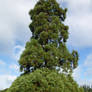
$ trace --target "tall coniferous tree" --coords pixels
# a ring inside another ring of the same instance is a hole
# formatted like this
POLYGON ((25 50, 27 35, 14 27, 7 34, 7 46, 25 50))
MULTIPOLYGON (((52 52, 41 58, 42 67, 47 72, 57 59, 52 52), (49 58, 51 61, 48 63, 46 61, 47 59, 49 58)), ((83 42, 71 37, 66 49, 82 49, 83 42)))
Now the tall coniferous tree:
POLYGON ((66 17, 66 15, 67 9, 62 9, 56 1, 57 0, 39 0, 35 6, 33 10, 29 11, 31 12, 29 13, 32 20, 32 22, 29 26, 30 29, 32 33, 32 36, 29 42, 26 43, 26 45, 25 49, 20 58, 19 62, 21 71, 25 71, 23 72, 27 74, 23 74, 20 76, 14 81, 9 89, 5 90, 5 92, 83 92, 83 88, 82 87, 80 88, 77 83, 73 80, 72 76, 70 75, 73 69, 77 67, 78 61, 78 53, 75 51, 74 50, 71 54, 68 50, 66 46, 66 42, 68 38, 68 26, 65 26, 63 23, 66 17), (68 74, 60 73, 57 71, 56 70, 57 66, 58 67, 63 69, 63 71, 70 73, 68 74), (30 73, 31 72, 33 73, 30 73))
POLYGON ((72 51, 72 53, 71 54, 66 46, 66 43, 69 35, 68 28, 69 30, 68 26, 64 25, 64 23, 63 23, 66 18, 66 14, 67 10, 66 8, 64 9, 60 7, 56 0, 39 0, 35 6, 34 9, 29 12, 30 17, 32 21, 29 27, 32 33, 32 36, 29 42, 26 43, 25 49, 20 58, 19 62, 20 66, 20 70, 26 72, 26 73, 32 71, 37 70, 35 69, 41 68, 56 69, 56 67, 62 68, 63 70, 64 71, 69 73, 72 72, 73 69, 77 67, 78 63, 78 55, 77 51, 72 51))

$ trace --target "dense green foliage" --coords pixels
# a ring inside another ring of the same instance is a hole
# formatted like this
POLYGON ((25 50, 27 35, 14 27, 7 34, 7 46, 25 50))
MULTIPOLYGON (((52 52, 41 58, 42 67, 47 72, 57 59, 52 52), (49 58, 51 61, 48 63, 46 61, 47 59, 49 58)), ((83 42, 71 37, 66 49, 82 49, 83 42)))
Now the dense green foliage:
POLYGON ((77 67, 78 61, 78 55, 77 51, 72 51, 74 52, 70 53, 65 44, 68 38, 68 26, 65 26, 64 23, 63 23, 66 17, 66 15, 67 9, 62 9, 56 1, 57 0, 39 0, 35 6, 34 9, 29 12, 32 22, 29 26, 30 29, 32 33, 32 36, 29 42, 26 43, 26 45, 25 49, 20 58, 19 62, 20 66, 20 70, 25 72, 29 72, 35 70, 39 68, 43 68, 45 67, 51 69, 55 69, 56 67, 63 68, 64 71, 67 72, 72 72, 73 69, 77 67))
POLYGON ((19 77, 14 81, 12 85, 8 90, 7 92, 83 92, 83 89, 78 87, 78 86, 74 80, 73 80, 71 76, 63 74, 59 74, 59 73, 53 70, 46 69, 42 69, 38 70, 37 68, 37 70, 31 73, 23 75, 19 77))

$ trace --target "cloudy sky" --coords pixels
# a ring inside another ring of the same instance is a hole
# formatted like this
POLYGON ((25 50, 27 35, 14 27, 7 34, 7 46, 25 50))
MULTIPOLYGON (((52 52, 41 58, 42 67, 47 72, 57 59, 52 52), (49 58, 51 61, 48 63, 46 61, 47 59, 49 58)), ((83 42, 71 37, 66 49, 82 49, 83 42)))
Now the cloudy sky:
MULTIPOLYGON (((26 42, 30 39, 31 35, 31 33, 28 27, 28 26, 31 21, 28 14, 29 10, 33 8, 37 0, 17 0, 19 1, 13 0, 0 0, 0 40, 0 89, 3 89, 9 87, 16 77, 20 75, 18 63, 18 58, 19 60, 20 55, 24 49, 25 45, 26 42)), ((92 83, 92 22, 92 0, 57 0, 63 8, 68 8, 67 18, 65 22, 65 24, 69 25, 69 39, 67 43, 67 45, 70 51, 74 49, 77 50, 78 50, 80 56, 79 65, 77 69, 75 69, 73 75, 75 79, 80 85, 84 84, 88 84, 91 85, 92 83)))

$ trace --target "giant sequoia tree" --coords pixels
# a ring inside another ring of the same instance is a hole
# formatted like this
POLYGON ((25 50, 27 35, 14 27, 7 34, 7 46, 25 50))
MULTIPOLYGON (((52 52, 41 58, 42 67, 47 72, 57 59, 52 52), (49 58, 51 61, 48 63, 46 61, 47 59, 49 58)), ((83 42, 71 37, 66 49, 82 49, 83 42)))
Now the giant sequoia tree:
POLYGON ((34 71, 35 70, 39 68, 45 68, 52 69, 56 69, 56 67, 61 68, 66 72, 72 72, 73 69, 77 67, 78 61, 78 55, 77 51, 72 51, 72 53, 70 53, 66 46, 66 42, 68 38, 69 33, 68 32, 68 26, 64 25, 64 23, 63 23, 66 17, 66 15, 67 9, 62 9, 56 1, 57 0, 39 0, 35 6, 34 9, 29 12, 32 22, 29 26, 30 29, 32 33, 32 36, 29 42, 26 43, 26 45, 25 49, 20 58, 19 62, 20 66, 20 70, 26 72, 34 71))
POLYGON ((83 89, 79 87, 77 83, 75 82, 71 76, 72 70, 77 67, 78 61, 78 55, 77 51, 72 51, 72 53, 70 53, 66 46, 66 42, 68 38, 69 33, 68 32, 68 26, 65 26, 64 23, 63 23, 66 17, 66 15, 67 9, 62 9, 56 1, 57 0, 39 0, 35 6, 34 9, 29 12, 32 22, 29 26, 30 29, 32 33, 32 36, 29 42, 26 43, 26 45, 25 49, 20 58, 19 62, 20 66, 20 70, 24 72, 24 73, 15 80, 11 86, 6 92, 83 92, 83 89), (67 74, 61 73, 60 74, 57 70, 57 66, 58 68, 62 68, 64 72, 67 72, 67 74))

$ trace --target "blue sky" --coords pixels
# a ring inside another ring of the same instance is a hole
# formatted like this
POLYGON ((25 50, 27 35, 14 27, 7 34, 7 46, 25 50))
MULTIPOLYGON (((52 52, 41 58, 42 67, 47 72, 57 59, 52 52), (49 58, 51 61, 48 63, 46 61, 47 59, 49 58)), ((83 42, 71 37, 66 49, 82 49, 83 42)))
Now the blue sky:
MULTIPOLYGON (((1 23, 0 30, 0 89, 3 89, 9 87, 16 77, 20 75, 18 63, 18 60, 21 54, 25 47, 25 43, 30 39, 31 35, 31 33, 28 27, 28 26, 31 21, 28 14, 29 10, 33 8, 37 0, 17 0, 19 1, 13 0, 0 0, 0 25, 1 23)), ((81 85, 83 84, 87 84, 91 85, 92 83, 92 22, 92 0, 57 0, 60 4, 63 7, 67 7, 68 9, 67 17, 65 23, 65 24, 69 25, 69 39, 67 43, 67 45, 70 51, 74 49, 77 50, 78 50, 80 56, 79 65, 74 71, 73 76, 76 81, 81 85)))

